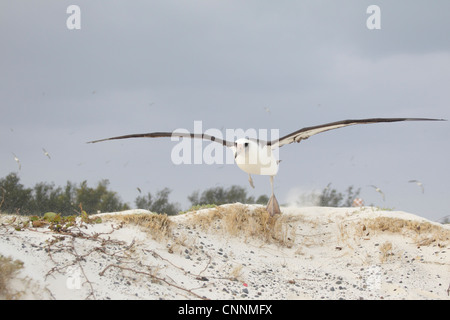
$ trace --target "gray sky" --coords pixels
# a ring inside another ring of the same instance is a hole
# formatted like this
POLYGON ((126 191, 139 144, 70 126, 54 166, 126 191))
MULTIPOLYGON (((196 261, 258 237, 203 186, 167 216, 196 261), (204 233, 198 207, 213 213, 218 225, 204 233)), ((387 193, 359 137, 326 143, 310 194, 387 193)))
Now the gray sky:
MULTIPOLYGON (((172 189, 171 200, 187 207, 187 197, 193 191, 218 186, 228 187, 234 184, 245 186, 251 195, 270 194, 269 177, 254 177, 256 189, 252 190, 247 181, 247 174, 234 165, 173 165, 170 152, 176 144, 168 139, 144 139, 85 144, 90 140, 131 133, 173 130, 179 128, 193 130, 195 120, 202 120, 203 130, 214 128, 224 131, 229 128, 277 129, 284 135, 303 127, 352 118, 385 117, 432 117, 450 119, 450 24, 448 20, 450 1, 422 1, 263 1, 180 1, 176 0, 142 1, 38 1, 3 0, 0 4, 0 178, 16 171, 27 188, 42 181, 63 185, 69 180, 76 183, 86 180, 94 187, 100 179, 110 179, 110 187, 132 206, 140 188, 144 192, 154 192, 165 187, 172 189), (368 30, 366 8, 373 3, 381 8, 381 30, 368 30), (66 25, 68 5, 77 4, 81 10, 81 30, 69 30, 66 25), (19 171, 13 153, 20 159, 23 168, 19 171), (44 155, 42 147, 50 153, 51 160, 44 155)), ((427 123, 410 122, 349 127, 317 135, 299 144, 285 146, 280 150, 281 166, 275 181, 275 193, 281 203, 286 203, 302 193, 322 190, 329 182, 341 192, 351 185, 361 188, 361 196, 366 203, 407 211, 433 220, 450 214, 449 170, 450 156, 449 144, 450 126, 449 122, 427 123), (407 182, 412 179, 421 180, 425 187, 424 195, 418 186, 407 182), (386 202, 371 188, 372 184, 381 188, 386 196, 386 202)))

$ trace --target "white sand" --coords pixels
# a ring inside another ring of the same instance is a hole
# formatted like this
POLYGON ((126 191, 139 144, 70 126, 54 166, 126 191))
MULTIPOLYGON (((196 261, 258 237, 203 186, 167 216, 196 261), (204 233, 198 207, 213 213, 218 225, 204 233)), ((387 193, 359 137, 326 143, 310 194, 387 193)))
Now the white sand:
MULTIPOLYGON (((282 208, 284 218, 290 220, 285 224, 284 245, 276 241, 265 241, 257 235, 233 235, 228 233, 220 221, 211 229, 205 230, 188 222, 196 215, 205 215, 215 209, 208 209, 169 218, 174 222, 173 237, 165 238, 134 224, 124 224, 120 229, 118 221, 100 213, 103 223, 83 225, 78 236, 59 234, 46 228, 28 228, 17 232, 11 223, 13 216, 0 215, 0 255, 23 261, 23 268, 10 283, 12 293, 20 292, 21 299, 198 299, 202 297, 212 299, 449 299, 450 271, 450 226, 430 222, 415 215, 402 212, 383 211, 372 208, 327 208, 321 207, 299 208, 282 208), (379 217, 388 217, 431 224, 437 226, 434 230, 425 230, 425 224, 418 230, 385 231, 365 228, 364 219, 375 219, 379 217)), ((131 210, 120 214, 151 214, 142 210, 131 210)), ((248 206, 250 211, 258 206, 248 206)))

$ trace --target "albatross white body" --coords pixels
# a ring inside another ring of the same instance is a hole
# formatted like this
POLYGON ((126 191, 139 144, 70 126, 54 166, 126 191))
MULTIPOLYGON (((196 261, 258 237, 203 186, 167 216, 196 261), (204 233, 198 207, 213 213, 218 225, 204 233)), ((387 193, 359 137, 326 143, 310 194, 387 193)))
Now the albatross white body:
POLYGON ((274 153, 272 150, 272 146, 265 143, 262 144, 250 139, 238 139, 231 148, 234 153, 235 161, 238 167, 249 174, 249 182, 252 188, 254 188, 254 186, 251 174, 262 175, 269 175, 271 184, 271 196, 267 205, 267 209, 271 215, 277 214, 281 214, 278 202, 274 194, 273 183, 273 177, 277 174, 279 167, 279 160, 275 158, 274 153))
POLYGON ((414 118, 370 118, 368 119, 344 120, 310 127, 306 127, 291 133, 277 140, 271 141, 261 141, 250 139, 239 139, 233 142, 224 140, 207 134, 201 133, 202 134, 183 132, 156 132, 140 134, 133 134, 92 141, 88 143, 94 143, 109 140, 146 137, 147 138, 174 137, 195 138, 213 141, 231 149, 234 153, 235 161, 239 168, 248 173, 250 185, 254 188, 251 174, 264 175, 270 176, 271 188, 272 194, 267 206, 268 212, 272 215, 281 213, 278 202, 275 197, 273 190, 273 180, 278 171, 279 165, 279 161, 274 155, 274 150, 283 146, 294 142, 298 143, 316 134, 348 126, 359 124, 368 124, 388 122, 413 121, 446 121, 442 119, 414 118))
POLYGON ((279 167, 279 161, 275 158, 274 153, 269 145, 258 144, 256 141, 248 139, 237 139, 234 147, 231 147, 235 156, 235 161, 239 168, 250 174, 263 175, 268 175, 273 176, 277 174, 279 167))

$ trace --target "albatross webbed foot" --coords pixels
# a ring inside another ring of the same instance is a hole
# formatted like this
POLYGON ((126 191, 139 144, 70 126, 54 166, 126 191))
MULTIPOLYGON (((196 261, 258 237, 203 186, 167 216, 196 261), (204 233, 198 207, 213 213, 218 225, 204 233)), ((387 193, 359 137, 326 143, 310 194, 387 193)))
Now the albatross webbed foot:
POLYGON ((271 198, 270 198, 266 208, 270 216, 274 216, 276 214, 281 214, 281 211, 277 200, 274 194, 273 196, 272 194, 271 198))

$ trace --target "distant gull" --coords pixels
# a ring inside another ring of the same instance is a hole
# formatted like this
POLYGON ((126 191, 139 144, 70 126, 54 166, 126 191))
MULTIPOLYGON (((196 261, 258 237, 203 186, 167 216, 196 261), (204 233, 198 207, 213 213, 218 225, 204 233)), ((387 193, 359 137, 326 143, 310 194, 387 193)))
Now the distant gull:
POLYGON ((265 175, 270 175, 271 191, 271 196, 267 205, 267 210, 272 216, 281 213, 278 202, 274 194, 273 180, 278 171, 279 165, 279 161, 275 157, 272 150, 294 142, 299 142, 319 133, 348 126, 359 124, 367 124, 389 122, 412 121, 443 121, 443 119, 411 118, 372 118, 368 119, 344 120, 310 127, 306 127, 291 133, 279 139, 271 141, 264 141, 248 138, 241 138, 231 142, 203 133, 171 132, 157 132, 138 134, 132 134, 91 141, 87 143, 95 143, 110 140, 134 138, 151 138, 172 137, 195 138, 213 141, 231 149, 233 152, 235 161, 238 167, 248 174, 250 184, 253 185, 251 174, 265 175))
POLYGON ((422 192, 423 194, 424 192, 424 187, 422 183, 423 182, 421 182, 417 180, 411 180, 407 182, 411 183, 415 183, 421 188, 422 192))
POLYGON ((385 200, 385 196, 381 189, 378 187, 374 185, 369 185, 374 188, 376 192, 380 193, 382 196, 384 202, 385 200))
POLYGON ((45 148, 42 148, 44 155, 48 157, 50 160, 51 158, 49 154, 46 150, 45 148))
POLYGON ((13 153, 12 153, 14 157, 14 159, 18 164, 19 170, 21 170, 21 164, 19 158, 13 153))

